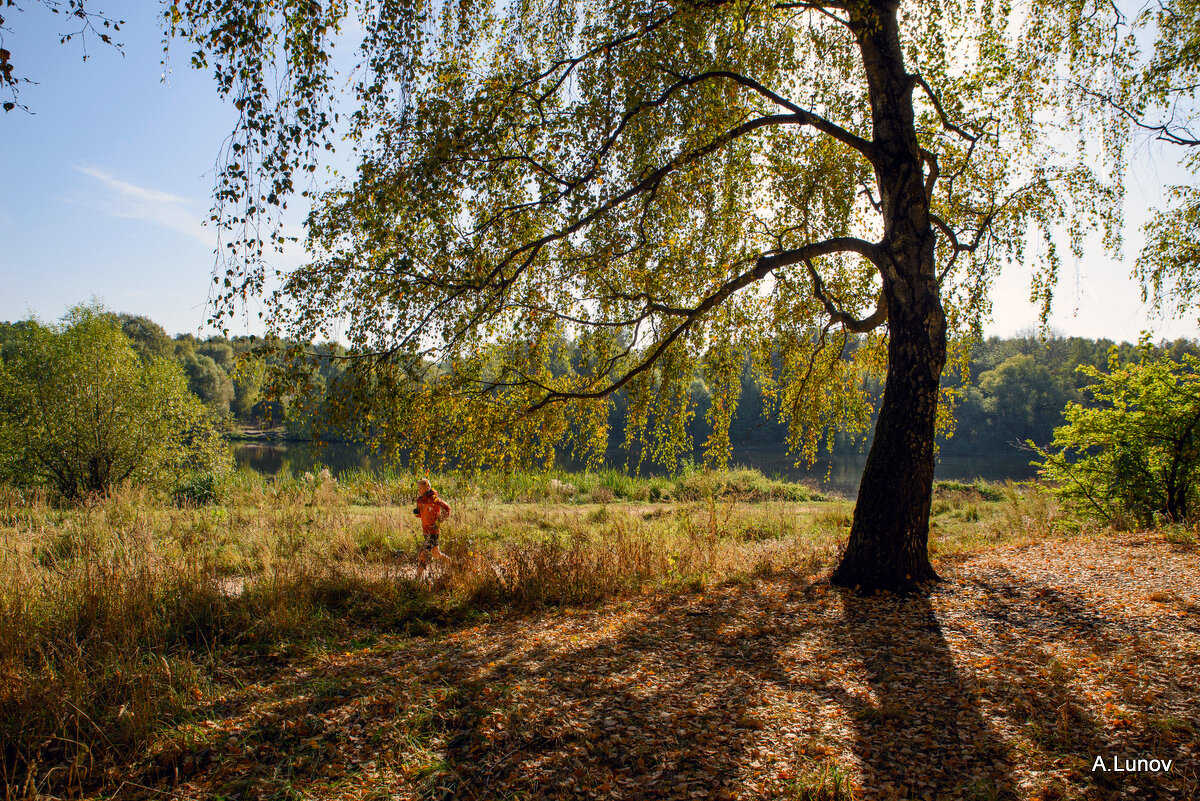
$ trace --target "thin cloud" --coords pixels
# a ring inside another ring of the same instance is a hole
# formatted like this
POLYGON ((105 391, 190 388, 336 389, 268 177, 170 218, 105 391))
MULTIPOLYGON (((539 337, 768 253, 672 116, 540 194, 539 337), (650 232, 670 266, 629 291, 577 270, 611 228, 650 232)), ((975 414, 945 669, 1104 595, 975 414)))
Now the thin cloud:
POLYGON ((118 218, 144 220, 165 228, 190 236, 207 245, 212 245, 213 235, 203 229, 200 215, 196 210, 196 204, 189 199, 163 191, 143 187, 117 178, 104 170, 89 166, 78 166, 76 170, 98 181, 106 190, 103 195, 71 200, 118 218))

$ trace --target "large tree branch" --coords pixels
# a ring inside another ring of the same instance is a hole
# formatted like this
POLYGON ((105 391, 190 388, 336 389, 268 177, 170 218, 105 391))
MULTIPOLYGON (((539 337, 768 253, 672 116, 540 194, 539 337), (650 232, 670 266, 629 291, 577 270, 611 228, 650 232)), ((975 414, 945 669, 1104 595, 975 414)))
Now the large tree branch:
POLYGON ((875 163, 875 149, 872 143, 825 118, 799 106, 752 79, 739 73, 725 70, 714 70, 689 76, 667 71, 682 82, 695 83, 715 78, 726 78, 746 87, 761 95, 777 105, 792 112, 800 118, 801 123, 828 135, 859 152, 873 164, 875 163))
POLYGON ((845 3, 802 2, 798 0, 794 2, 780 2, 775 4, 774 8, 782 10, 814 11, 830 20, 839 24, 848 29, 852 29, 850 20, 834 13, 829 9, 840 10, 845 10, 845 3))
MULTIPOLYGON (((606 387, 585 391, 561 391, 538 384, 547 394, 525 412, 531 414, 554 402, 601 398, 619 390, 639 375, 652 368, 658 360, 679 338, 693 327, 708 313, 737 292, 780 268, 839 252, 852 252, 860 255, 877 265, 883 260, 877 245, 852 237, 838 237, 786 251, 763 255, 756 259, 752 268, 726 281, 694 307, 653 347, 642 361, 606 387)), ((496 383, 497 387, 510 385, 496 383)))
POLYGON ((866 318, 858 319, 836 306, 827 294, 824 284, 811 259, 805 259, 806 266, 813 284, 814 295, 822 303, 830 317, 831 323, 842 325, 844 329, 854 333, 868 333, 883 324, 887 319, 887 304, 885 294, 881 291, 878 298, 876 310, 866 318))

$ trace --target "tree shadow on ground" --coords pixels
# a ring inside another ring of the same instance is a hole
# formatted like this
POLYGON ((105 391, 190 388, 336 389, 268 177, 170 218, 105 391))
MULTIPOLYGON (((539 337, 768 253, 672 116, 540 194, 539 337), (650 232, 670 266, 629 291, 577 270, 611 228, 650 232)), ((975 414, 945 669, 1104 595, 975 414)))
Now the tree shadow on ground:
MULTIPOLYGON (((1048 785, 1047 797, 1170 799, 1188 799, 1200 796, 1200 768, 1188 754, 1200 751, 1200 720, 1196 719, 1194 696, 1199 687, 1176 672, 1181 668, 1190 673, 1169 641, 1149 642, 1141 626, 1159 626, 1130 612, 1118 618, 1100 611, 1096 602, 1077 590, 1029 579, 1007 568, 994 568, 959 585, 980 597, 979 627, 963 636, 968 648, 987 647, 990 667, 980 689, 983 702, 1006 713, 1013 727, 1044 761, 1062 766, 1062 780, 1048 785), (1111 771, 1114 757, 1123 763, 1127 759, 1171 759, 1174 767, 1169 773, 1111 771), (1093 770, 1098 756, 1110 770, 1093 770), (1180 701, 1188 707, 1187 718, 1179 716, 1180 701)), ((1173 629, 1174 620, 1164 617, 1165 630, 1173 629)), ((1200 654, 1191 655, 1192 664, 1200 662, 1200 654)))
POLYGON ((824 632, 826 650, 847 655, 864 670, 865 691, 849 692, 842 686, 828 683, 821 692, 847 711, 854 736, 853 750, 860 763, 867 797, 890 798, 951 797, 1007 799, 1015 797, 1014 756, 1004 742, 997 738, 979 712, 978 689, 973 679, 960 672, 929 597, 897 598, 893 596, 862 597, 845 590, 838 593, 844 625, 824 632))
POLYGON ((393 651, 363 650, 338 655, 295 674, 277 676, 258 693, 249 693, 214 712, 237 729, 236 735, 206 743, 202 749, 173 749, 153 759, 144 778, 146 784, 172 782, 180 765, 187 764, 181 782, 242 798, 272 798, 296 789, 318 796, 344 785, 376 786, 381 793, 432 799, 539 798, 733 798, 739 796, 740 776, 750 759, 746 736, 764 728, 754 714, 757 679, 741 668, 745 651, 719 631, 726 614, 706 599, 696 597, 684 608, 667 599, 614 625, 611 617, 599 619, 612 630, 591 643, 575 644, 572 639, 587 640, 597 618, 591 613, 559 617, 541 643, 518 623, 508 624, 483 640, 430 638, 398 640, 393 651))
POLYGON ((1180 764, 1178 745, 1196 732, 1187 726, 1155 726, 1154 721, 1172 720, 1142 686, 1114 681, 1108 695, 1120 695, 1129 716, 1114 727, 1095 712, 1096 705, 1084 697, 1078 672, 1055 654, 1067 650, 1086 663, 1117 666, 1116 654, 1136 659, 1137 635, 1121 622, 1103 618, 1082 595, 1000 570, 982 578, 946 581, 920 597, 864 597, 839 592, 844 626, 826 628, 824 651, 850 654, 866 669, 867 693, 847 692, 843 686, 827 686, 824 690, 850 713, 866 798, 1032 798, 1039 799, 1192 798, 1197 788, 1194 766, 1180 764), (1135 775, 1091 770, 1098 755, 1111 766, 1113 757, 1175 757, 1175 773, 1135 775), (937 610, 964 599, 973 604, 972 614, 946 614, 937 610))
MULTIPOLYGON (((1131 782, 1089 772, 1096 754, 1171 756, 1166 738, 1195 738, 1194 730, 1114 729, 1081 694, 1074 669, 1054 655, 1057 645, 1094 660, 1112 659, 1129 648, 1129 632, 1090 611, 1087 598, 1008 572, 946 580, 930 596, 904 599, 839 594, 803 575, 718 587, 700 595, 644 597, 591 610, 542 615, 424 638, 383 637, 373 646, 345 642, 290 666, 207 711, 215 725, 197 727, 147 758, 140 784, 168 787, 183 797, 277 798, 353 794, 362 798, 480 799, 507 798, 721 799, 726 798, 1089 798, 1122 798, 1131 782)), ((1188 798, 1195 766, 1170 776, 1139 777, 1132 798, 1188 798)), ((1136 689, 1119 699, 1139 721, 1157 713, 1153 697, 1136 689)))

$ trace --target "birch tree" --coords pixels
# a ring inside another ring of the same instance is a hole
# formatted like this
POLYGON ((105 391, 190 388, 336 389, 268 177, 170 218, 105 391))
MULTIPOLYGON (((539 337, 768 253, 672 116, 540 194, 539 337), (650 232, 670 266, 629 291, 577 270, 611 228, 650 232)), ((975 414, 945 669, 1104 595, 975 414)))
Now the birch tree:
POLYGON ((349 343, 351 365, 336 398, 365 434, 418 460, 456 459, 495 465, 550 459, 564 445, 596 459, 609 439, 607 410, 618 390, 628 398, 627 445, 667 465, 688 454, 689 384, 699 369, 711 392, 707 452, 715 463, 727 457, 743 355, 751 353, 772 412, 787 421, 792 452, 811 459, 831 426, 864 427, 873 412, 860 390, 872 374, 886 379, 848 543, 833 582, 868 589, 906 590, 937 577, 926 553, 936 430, 948 412, 939 380, 960 339, 980 330, 992 282, 1013 261, 1035 264, 1032 298, 1046 313, 1062 257, 1098 227, 1113 245, 1120 187, 1103 165, 1120 162, 1118 127, 1074 90, 1106 79, 1102 59, 1116 47, 1108 5, 1090 2, 689 0, 355 0, 179 0, 166 7, 173 35, 194 43, 194 64, 213 69, 219 88, 243 114, 216 191, 227 256, 214 301, 218 319, 265 289, 273 248, 284 244, 277 213, 298 188, 314 202, 307 229, 311 261, 281 277, 266 306, 275 334, 301 343, 339 336, 349 343), (321 153, 345 141, 352 143, 355 174, 326 192, 311 189, 321 153), (356 64, 351 92, 338 99, 337 65, 356 64), (333 56, 351 36, 359 41, 353 57, 333 56))

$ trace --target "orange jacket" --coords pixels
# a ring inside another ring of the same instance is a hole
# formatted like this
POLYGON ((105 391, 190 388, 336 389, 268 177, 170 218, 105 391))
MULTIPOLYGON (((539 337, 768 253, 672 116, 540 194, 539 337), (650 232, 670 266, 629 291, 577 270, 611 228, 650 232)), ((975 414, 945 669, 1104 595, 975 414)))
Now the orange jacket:
POLYGON ((439 498, 435 490, 432 489, 415 499, 423 527, 437 525, 438 521, 451 513, 451 507, 439 498))

